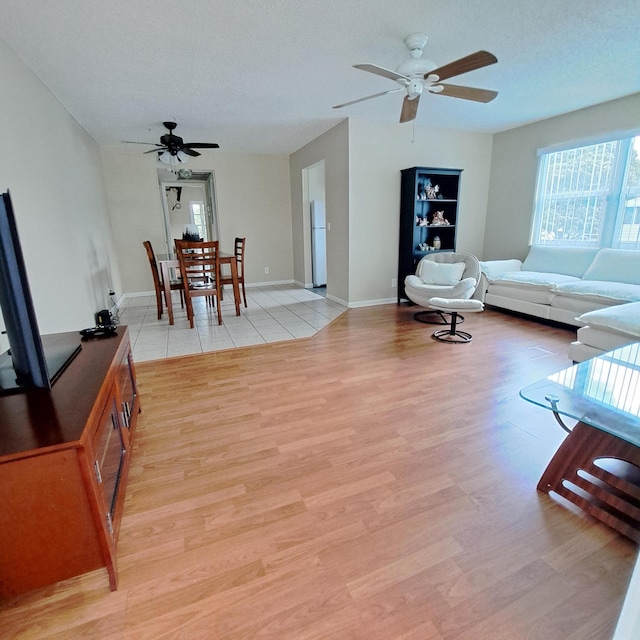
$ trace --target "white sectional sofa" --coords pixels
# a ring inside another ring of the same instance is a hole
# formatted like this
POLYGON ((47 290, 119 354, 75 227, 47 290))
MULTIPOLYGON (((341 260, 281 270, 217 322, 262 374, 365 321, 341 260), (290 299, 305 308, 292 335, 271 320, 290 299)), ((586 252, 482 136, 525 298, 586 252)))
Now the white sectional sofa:
POLYGON ((640 341, 640 251, 613 249, 595 249, 533 245, 524 263, 518 260, 498 260, 480 262, 483 275, 477 296, 489 305, 579 327, 577 339, 571 346, 569 354, 574 361, 579 361, 628 343, 640 341))

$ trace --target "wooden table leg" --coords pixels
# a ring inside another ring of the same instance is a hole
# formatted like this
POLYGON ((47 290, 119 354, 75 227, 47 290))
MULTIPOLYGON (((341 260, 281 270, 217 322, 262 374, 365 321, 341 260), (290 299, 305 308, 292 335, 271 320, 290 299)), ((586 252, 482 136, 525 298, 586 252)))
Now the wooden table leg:
POLYGON ((579 421, 559 448, 540 479, 537 489, 545 493, 554 492, 580 507, 596 518, 635 541, 640 542, 640 449, 621 439, 579 421))
POLYGON ((174 318, 173 313, 171 293, 170 282, 170 267, 165 262, 161 262, 161 266, 163 278, 164 294, 168 312, 169 322, 170 326, 174 324, 174 318))

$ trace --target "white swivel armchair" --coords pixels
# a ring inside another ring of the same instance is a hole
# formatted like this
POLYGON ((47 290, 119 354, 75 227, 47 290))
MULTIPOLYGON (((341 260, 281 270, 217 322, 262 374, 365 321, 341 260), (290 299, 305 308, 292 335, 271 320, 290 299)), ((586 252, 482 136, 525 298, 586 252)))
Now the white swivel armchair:
MULTIPOLYGON (((451 299, 470 299, 473 295, 479 282, 481 270, 478 259, 473 254, 453 252, 434 252, 426 255, 421 259, 417 266, 415 275, 410 275, 405 278, 404 286, 407 297, 416 304, 427 309, 414 314, 414 318, 419 321, 434 324, 449 324, 450 320, 446 318, 444 312, 430 308, 429 299, 435 297, 451 299)), ((459 316, 459 321, 464 320, 459 316)))

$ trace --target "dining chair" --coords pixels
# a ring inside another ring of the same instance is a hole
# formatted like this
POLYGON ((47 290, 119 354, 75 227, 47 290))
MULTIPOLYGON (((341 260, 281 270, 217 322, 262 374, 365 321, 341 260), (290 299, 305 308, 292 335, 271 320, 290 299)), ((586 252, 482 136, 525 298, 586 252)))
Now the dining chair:
MULTIPOLYGON (((244 264, 245 246, 246 238, 235 237, 234 252, 237 265, 238 284, 242 289, 242 294, 245 308, 248 306, 246 297, 244 271, 244 264)), ((233 285, 233 280, 231 275, 223 274, 221 276, 221 292, 225 284, 229 284, 233 285)))
MULTIPOLYGON (((163 309, 163 298, 164 284, 156 259, 155 254, 150 241, 144 241, 143 244, 145 248, 151 269, 156 297, 157 307, 157 319, 161 320, 163 309)), ((181 279, 172 279, 170 282, 170 290, 179 290, 180 294, 181 306, 184 307, 183 287, 181 279)))
POLYGON ((215 297, 218 319, 218 324, 222 324, 221 303, 219 252, 219 241, 201 242, 193 242, 176 240, 176 248, 184 287, 184 291, 187 313, 191 328, 194 328, 194 315, 192 297, 206 297, 208 301, 212 303, 215 297))

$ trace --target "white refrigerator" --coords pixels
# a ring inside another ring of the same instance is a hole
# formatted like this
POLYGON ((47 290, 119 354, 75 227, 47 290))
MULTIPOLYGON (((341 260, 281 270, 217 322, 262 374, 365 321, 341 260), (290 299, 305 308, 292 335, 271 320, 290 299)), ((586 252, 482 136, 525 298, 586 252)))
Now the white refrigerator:
POLYGON ((312 278, 314 287, 322 286, 326 286, 326 226, 325 205, 324 201, 316 200, 311 200, 311 230, 312 252, 312 278))

